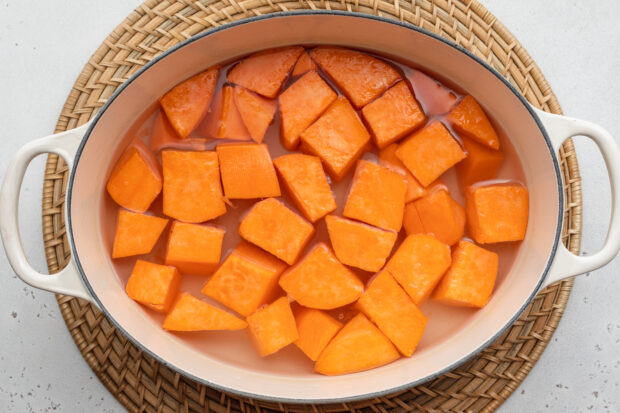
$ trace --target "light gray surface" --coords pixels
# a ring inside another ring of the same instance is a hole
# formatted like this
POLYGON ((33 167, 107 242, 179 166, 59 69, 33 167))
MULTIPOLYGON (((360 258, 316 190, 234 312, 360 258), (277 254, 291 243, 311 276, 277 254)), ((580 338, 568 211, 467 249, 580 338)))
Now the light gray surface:
MULTIPOLYGON (((12 154, 29 140, 51 133, 66 96, 83 65, 105 37, 140 1, 119 0, 100 2, 68 1, 5 0, 0 3, 0 76, 3 86, 0 95, 0 170, 3 174, 12 154)), ((544 72, 567 114, 596 122, 605 127, 620 141, 620 130, 617 114, 620 109, 620 33, 616 24, 620 16, 620 3, 616 0, 599 0, 595 2, 521 0, 485 0, 484 4, 515 34, 544 72)), ((0 253, 0 368, 0 412, 88 411, 119 412, 124 410, 92 373, 76 348, 64 324, 53 295, 30 288, 15 277, 4 255, 0 253)), ((503 413, 529 411, 620 411, 620 306, 616 303, 620 292, 620 262, 617 258, 609 266, 577 280, 565 315, 552 341, 530 375, 499 411, 503 413)), ((583 180, 584 224, 583 251, 594 252, 602 243, 609 215, 609 188, 601 157, 590 142, 578 138, 577 146, 583 180)), ((36 269, 44 271, 46 267, 41 238, 41 185, 44 157, 34 162, 27 175, 22 192, 20 220, 26 251, 36 269)))

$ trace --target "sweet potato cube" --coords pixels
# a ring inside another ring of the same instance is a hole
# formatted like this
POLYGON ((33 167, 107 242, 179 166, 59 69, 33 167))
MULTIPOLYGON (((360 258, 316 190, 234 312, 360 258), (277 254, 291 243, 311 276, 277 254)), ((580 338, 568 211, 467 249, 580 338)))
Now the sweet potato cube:
POLYGON ((215 89, 218 77, 219 67, 215 66, 188 79, 177 85, 160 98, 160 104, 167 116, 172 126, 181 139, 186 138, 196 127, 200 122, 209 108, 215 89))
POLYGON ((300 306, 296 306, 293 311, 299 336, 299 338, 293 343, 298 347, 314 362, 330 341, 342 327, 341 323, 323 311, 300 306))
POLYGON ((313 70, 316 70, 316 65, 310 57, 307 52, 303 52, 297 61, 293 70, 292 75, 294 77, 296 77, 306 73, 313 70))
POLYGON ((471 95, 467 95, 460 101, 452 111, 448 114, 447 119, 456 131, 479 143, 496 150, 500 148, 499 138, 496 132, 484 111, 477 102, 471 95))
POLYGON ((477 182, 494 179, 497 175, 504 158, 503 153, 499 150, 495 150, 483 145, 479 144, 472 140, 467 138, 462 138, 462 142, 468 156, 456 165, 457 176, 460 187, 464 190, 468 187, 477 182))
POLYGON ((274 164, 282 179, 284 186, 298 208, 308 220, 314 223, 327 214, 334 211, 337 207, 328 181, 319 158, 314 156, 295 153, 281 156, 274 160, 274 164))
POLYGON ((220 180, 220 174, 217 154, 212 151, 182 151, 164 150, 162 156, 164 181, 163 190, 163 211, 165 215, 183 221, 197 223, 213 219, 226 213, 226 205, 223 198, 220 180))
POLYGON ((126 292, 130 298, 158 312, 167 312, 178 292, 181 280, 181 276, 176 268, 157 264, 141 260, 137 260, 126 285, 126 292))
MULTIPOLYGON (((416 209, 423 227, 424 233, 433 235, 445 244, 452 245, 459 241, 463 236, 465 228, 465 209, 453 199, 446 190, 440 189, 430 193, 426 196, 413 202, 413 205, 416 209)), ((407 232, 409 234, 414 232, 407 232)))
POLYGON ((398 158, 395 153, 398 148, 398 143, 393 143, 382 149, 379 153, 379 165, 402 175, 405 179, 407 190, 405 198, 405 202, 408 203, 425 195, 427 190, 414 178, 402 162, 398 158))
POLYGON ((390 64, 367 54, 357 51, 343 48, 328 46, 320 46, 309 52, 312 58, 332 79, 357 108, 361 108, 378 96, 401 77, 398 73, 390 64))
POLYGON ((432 298, 449 305, 483 308, 489 300, 492 294, 498 269, 498 254, 477 246, 471 242, 462 240, 452 254, 452 265, 440 282, 433 294, 432 298))
POLYGON ((281 117, 281 137, 283 145, 289 150, 293 150, 297 147, 301 133, 309 127, 325 110, 337 97, 336 93, 330 87, 314 70, 307 73, 295 82, 283 92, 278 98, 281 117))
POLYGON ((213 139, 250 140, 251 136, 245 124, 235 101, 235 93, 233 87, 229 85, 224 85, 217 93, 213 100, 212 106, 207 114, 203 123, 200 128, 203 134, 213 139))
POLYGON ((183 293, 176 301, 163 321, 163 328, 170 331, 186 331, 225 330, 239 330, 247 327, 247 323, 243 320, 238 318, 187 293, 183 293))
POLYGON ((365 106, 362 110, 363 116, 372 133, 376 144, 379 148, 383 148, 415 130, 425 122, 425 115, 405 81, 401 81, 389 89, 380 97, 365 106))
POLYGON ((414 202, 405 205, 404 215, 403 220, 403 227, 407 235, 418 234, 424 234, 425 232, 423 224, 414 202))
POLYGON ((288 269, 280 278, 279 284, 288 294, 292 298, 300 304, 306 307, 320 309, 333 309, 353 302, 359 298, 363 291, 363 284, 352 271, 338 261, 332 250, 325 243, 318 243, 294 266, 288 269))
POLYGON ((529 201, 528 190, 523 186, 516 184, 500 185, 476 186, 471 187, 467 190, 466 199, 468 226, 470 234, 475 241, 481 244, 523 240, 526 232, 529 212, 529 201))
POLYGON ((343 178, 366 148, 371 137, 353 108, 345 97, 340 96, 330 105, 320 118, 316 121, 301 134, 302 148, 305 151, 320 157, 329 174, 337 181, 343 178))
POLYGON ((285 297, 281 297, 269 305, 259 309, 251 315, 247 317, 249 335, 259 355, 264 357, 274 353, 286 346, 296 341, 299 337, 294 318, 288 299, 285 297))
POLYGON ((379 271, 384 265, 387 258, 390 254, 397 238, 397 233, 393 231, 385 230, 362 223, 333 215, 329 215, 325 217, 330 240, 337 258, 344 264, 362 269, 363 270, 373 272, 379 271))
POLYGON ((409 136, 399 147, 396 151, 396 155, 419 182, 426 187, 442 175, 442 174, 467 156, 459 144, 441 122, 435 121, 409 136))
POLYGON ((224 229, 212 226, 186 223, 177 221, 172 224, 168 240, 165 261, 165 265, 175 266, 182 274, 209 275, 216 269, 219 264, 223 240, 225 233, 224 229))
POLYGON ((426 300, 451 264, 450 247, 432 236, 423 234, 408 235, 384 268, 403 288, 416 305, 422 305, 426 300))
POLYGON ((117 162, 112 171, 106 187, 109 194, 116 203, 127 209, 138 212, 145 212, 162 190, 162 175, 160 167, 156 159, 147 147, 140 141, 136 141, 128 147, 117 162))
POLYGON ((381 228, 398 232, 402 225, 405 202, 406 188, 405 180, 402 175, 368 161, 359 160, 342 215, 349 218, 356 219, 381 228))
POLYGON ((428 319, 387 271, 381 271, 369 283, 364 293, 356 304, 359 309, 378 326, 381 331, 389 338, 403 355, 408 356, 412 355, 422 337, 428 319))
POLYGON ((244 87, 268 98, 275 98, 281 88, 293 66, 296 62, 298 58, 304 51, 303 47, 297 46, 291 46, 267 50, 255 53, 244 59, 234 67, 228 74, 227 79, 233 83, 244 87))
POLYGON ((222 181, 225 196, 230 199, 244 199, 276 197, 281 195, 277 175, 266 144, 240 143, 238 144, 217 145, 216 150, 219 160, 222 181))
POLYGON ((389 363, 399 358, 400 354, 388 338, 363 314, 359 313, 340 330, 320 355, 315 364, 314 371, 326 375, 338 375, 354 373, 378 367, 389 363))
POLYGON ((275 100, 268 100, 240 86, 234 87, 234 100, 239 113, 252 139, 256 142, 261 143, 268 127, 271 123, 277 109, 277 104, 275 100))
POLYGON ((147 254, 151 251, 167 224, 169 220, 151 215, 142 214, 120 209, 118 213, 116 231, 113 246, 112 258, 120 258, 134 255, 147 254))
POLYGON ((163 149, 181 149, 198 151, 206 149, 208 140, 205 138, 189 137, 181 139, 172 127, 165 114, 160 111, 157 115, 154 124, 150 142, 150 148, 153 153, 157 153, 163 149))
POLYGON ((314 234, 314 227, 307 221, 279 201, 273 198, 269 198, 255 204, 241 221, 238 231, 243 238, 269 252, 290 265, 294 264, 298 257, 314 234))
POLYGON ((252 313, 260 306, 266 303, 271 297, 277 284, 279 276, 286 267, 284 263, 258 248, 242 243, 229 255, 201 290, 204 294, 214 299, 242 315, 247 316, 252 313))

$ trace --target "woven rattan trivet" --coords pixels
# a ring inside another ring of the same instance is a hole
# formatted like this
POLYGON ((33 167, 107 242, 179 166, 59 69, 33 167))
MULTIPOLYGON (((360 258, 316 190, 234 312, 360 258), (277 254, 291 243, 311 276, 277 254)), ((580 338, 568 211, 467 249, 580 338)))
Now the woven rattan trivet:
MULTIPOLYGON (((539 294, 512 327, 489 347, 460 367, 424 385, 381 398, 347 404, 303 406, 278 404, 241 398, 212 389, 181 376, 144 354, 121 334, 101 313, 85 301, 67 296, 57 296, 62 314, 78 348, 92 369, 113 395, 131 412, 239 411, 244 412, 264 411, 317 412, 406 410, 413 411, 491 411, 496 409, 525 378, 544 350, 560 320, 572 287, 572 281, 563 281, 550 286, 539 294)), ((534 106, 559 114, 560 106, 541 72, 528 54, 499 21, 477 2, 453 0, 413 0, 409 1, 359 0, 326 1, 236 0, 148 0, 127 17, 107 38, 87 63, 71 91, 58 122, 56 132, 76 127, 90 119, 119 85, 140 67, 162 51, 201 31, 249 16, 298 9, 319 9, 346 10, 391 17, 417 25, 452 40, 476 54, 504 75, 534 106)), ((70 254, 65 231, 63 214, 66 184, 68 177, 66 165, 55 155, 48 155, 43 192, 43 230, 47 261, 50 272, 56 272, 68 262, 70 254)), ((567 140, 560 155, 565 184, 566 216, 563 240, 574 253, 579 251, 581 231, 581 184, 576 156, 572 142, 567 140)))

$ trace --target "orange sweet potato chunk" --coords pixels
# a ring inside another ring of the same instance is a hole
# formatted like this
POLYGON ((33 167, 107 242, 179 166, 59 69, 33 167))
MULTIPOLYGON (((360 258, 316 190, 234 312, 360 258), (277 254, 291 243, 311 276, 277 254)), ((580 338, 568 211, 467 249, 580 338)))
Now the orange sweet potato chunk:
POLYGON ((234 87, 234 100, 239 113, 252 139, 256 142, 261 143, 268 127, 271 123, 277 109, 277 104, 275 100, 268 100, 240 86, 234 87))
POLYGON ((407 236, 387 264, 385 270, 396 279, 416 305, 422 305, 426 300, 451 264, 450 247, 432 236, 423 234, 416 234, 407 236))
POLYGON ((370 282, 357 304, 358 308, 377 325, 382 332, 389 338, 403 355, 408 356, 412 355, 422 337, 428 319, 387 271, 380 271, 370 282))
POLYGON ((163 190, 163 210, 164 214, 173 218, 187 222, 198 223, 213 219, 226 213, 226 205, 223 198, 220 180, 220 174, 217 154, 212 151, 184 151, 164 150, 162 156, 164 181, 163 190))
POLYGON ((389 89, 380 97, 365 106, 362 110, 363 116, 373 135, 376 145, 381 149, 410 133, 424 123, 425 119, 425 115, 405 81, 401 81, 389 89))
POLYGON ((471 95, 467 95, 462 99, 452 111, 448 114, 447 119, 452 125, 456 131, 474 140, 495 150, 499 149, 500 145, 498 135, 483 110, 475 99, 471 95))
MULTIPOLYGON (((452 245, 459 241, 463 236, 465 228, 465 211, 462 206, 455 201, 449 194, 447 190, 440 188, 420 199, 416 200, 413 204, 416 209, 423 227, 424 233, 433 235, 445 244, 452 245)), ((412 231, 407 234, 415 232, 412 231)))
POLYGON ((250 140, 251 136, 239 110, 235 101, 235 93, 233 87, 229 85, 224 85, 217 93, 213 101, 212 106, 207 114, 203 123, 200 128, 201 132, 207 136, 213 139, 250 140))
POLYGON ((477 182, 494 179, 497 175, 504 158, 503 153, 499 150, 495 150, 483 145, 479 144, 472 140, 467 138, 462 138, 462 142, 468 156, 456 165, 457 178, 460 186, 463 190, 477 182))
POLYGON ((298 257, 314 234, 314 226, 279 201, 273 198, 269 198, 255 204, 241 221, 238 231, 243 238, 269 252, 290 265, 294 264, 298 257))
POLYGON ((186 331, 225 330, 239 330, 248 327, 246 322, 187 293, 183 293, 176 301, 163 321, 163 328, 170 331, 186 331))
POLYGON ((209 108, 215 89, 218 77, 219 67, 215 66, 184 81, 173 88, 160 98, 160 104, 165 112, 172 126, 180 138, 186 138, 196 127, 200 122, 209 108))
POLYGON ((307 52, 303 52, 297 61, 293 70, 292 75, 294 77, 296 77, 306 73, 313 70, 316 70, 316 65, 310 57, 307 52))
POLYGON ((325 219, 331 243, 337 258, 344 264, 367 271, 374 272, 379 271, 384 265, 387 258, 390 254, 397 238, 397 233, 393 231, 385 230, 362 223, 333 215, 327 215, 325 219))
POLYGON ((398 147, 398 143, 393 143, 382 149, 379 153, 379 165, 398 173, 404 176, 407 187, 407 191, 404 201, 408 203, 425 195, 425 189, 411 174, 400 160, 395 154, 398 147))
POLYGON ((225 233, 224 229, 212 226, 186 223, 175 221, 171 227, 166 250, 165 263, 167 265, 175 266, 182 274, 209 275, 216 269, 219 264, 223 240, 225 233))
POLYGON ((403 227, 407 235, 416 234, 424 234, 425 232, 423 224, 414 202, 405 205, 404 215, 403 220, 403 227))
POLYGON ((468 241, 459 241, 459 243, 452 255, 452 265, 440 282, 433 294, 432 298, 445 304, 481 308, 488 302, 492 294, 498 269, 498 254, 484 249, 468 241))
POLYGON ((160 111, 156 117, 151 136, 150 145, 150 149, 155 153, 167 148, 193 150, 197 151, 206 149, 207 139, 195 137, 189 137, 182 139, 178 136, 164 113, 160 111))
POLYGON ((284 263, 264 251, 243 242, 229 255, 201 290, 205 294, 242 315, 247 316, 254 312, 258 307, 266 303, 271 297, 280 275, 286 267, 284 263))
POLYGON ((135 140, 125 151, 117 162, 112 171, 106 187, 109 194, 116 203, 127 209, 138 212, 145 212, 162 190, 162 175, 159 164, 150 151, 142 142, 135 140))
POLYGON ((387 364, 401 357, 398 351, 391 342, 364 314, 360 313, 353 318, 343 327, 322 352, 316 362, 314 368, 316 372, 326 375, 339 375, 353 373, 371 369, 387 364))
POLYGON ((281 137, 283 145, 289 150, 293 150, 297 147, 301 133, 309 127, 325 110, 337 98, 336 94, 326 82, 314 71, 310 71, 296 81, 281 94, 278 99, 281 117, 281 137))
POLYGON ((264 357, 274 353, 286 346, 296 341, 299 337, 294 317, 287 297, 281 297, 269 305, 259 309, 251 315, 247 317, 249 335, 259 355, 264 357))
POLYGON ((329 213, 333 212, 337 206, 328 181, 319 158, 314 156, 295 153, 278 157, 273 162, 279 174, 286 189, 298 208, 308 220, 314 223, 321 218, 329 213))
POLYGON ((353 50, 330 46, 320 46, 309 52, 312 58, 329 76, 352 102, 357 108, 361 108, 378 96, 401 77, 398 73, 390 64, 367 54, 353 50))
POLYGON ((116 231, 113 246, 112 258, 117 258, 126 257, 134 255, 147 254, 151 251, 169 221, 163 218, 145 214, 136 213, 129 211, 120 209, 118 213, 116 231))
POLYGON ((298 347, 313 361, 316 361, 320 354, 330 341, 342 327, 341 323, 323 311, 300 306, 296 306, 293 310, 298 331, 299 338, 293 343, 298 347))
POLYGON ((278 179, 266 144, 240 143, 238 144, 217 145, 216 150, 219 160, 221 176, 225 194, 228 199, 244 199, 276 197, 281 195, 278 179))
POLYGON ((181 280, 181 275, 175 267, 161 265, 141 260, 137 260, 135 265, 126 285, 126 292, 130 298, 158 312, 167 312, 178 292, 181 280))
POLYGON ((468 188, 466 195, 466 200, 468 227, 470 234, 475 241, 482 244, 511 241, 516 241, 524 239, 527 228, 529 209, 529 201, 528 190, 523 186, 516 184, 475 186, 468 188))
POLYGON ((268 98, 275 98, 281 88, 293 66, 296 62, 298 58, 304 51, 303 47, 299 46, 292 46, 267 50, 256 53, 244 59, 234 67, 228 74, 227 79, 233 83, 244 87, 268 98))
POLYGON ((459 144, 441 122, 435 121, 409 136, 399 147, 396 151, 396 155, 419 182, 426 187, 438 178, 442 174, 467 156, 459 144))
POLYGON ((348 218, 356 219, 377 227, 398 232, 402 226, 405 202, 405 197, 407 189, 404 177, 397 173, 368 161, 359 160, 342 215, 348 218))
POLYGON ((330 105, 320 118, 304 131, 301 136, 303 150, 320 157, 330 175, 337 181, 343 178, 363 152, 371 137, 346 97, 340 96, 330 105))
POLYGON ((288 294, 292 298, 300 304, 306 307, 320 309, 333 309, 353 302, 359 298, 363 291, 363 285, 356 275, 338 260, 331 249, 325 243, 318 243, 294 266, 288 269, 280 278, 279 284, 288 294))

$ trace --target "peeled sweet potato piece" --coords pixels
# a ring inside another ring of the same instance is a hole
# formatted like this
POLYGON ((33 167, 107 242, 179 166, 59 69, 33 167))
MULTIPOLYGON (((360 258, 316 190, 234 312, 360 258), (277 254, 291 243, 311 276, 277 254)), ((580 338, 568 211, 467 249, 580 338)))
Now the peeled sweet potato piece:
POLYGON ((494 179, 497 175, 504 158, 503 153, 499 150, 495 150, 467 138, 462 138, 463 147, 467 152, 468 156, 455 166, 460 187, 463 191, 468 187, 477 182, 494 179))
POLYGON ((417 234, 407 236, 384 268, 403 288, 416 305, 422 305, 426 300, 451 264, 450 247, 431 235, 417 234))
POLYGON ((275 100, 268 100, 240 86, 234 87, 234 100, 239 113, 250 135, 255 142, 261 143, 268 127, 271 123, 277 109, 277 104, 275 100))
POLYGON ((398 232, 402 225, 405 202, 405 197, 407 189, 404 177, 397 173, 368 161, 359 160, 342 215, 348 218, 356 219, 377 227, 398 232))
POLYGON ((319 158, 314 156, 295 153, 278 157, 273 162, 279 174, 286 189, 298 208, 308 220, 314 223, 327 214, 334 211, 337 206, 328 181, 319 158))
POLYGON ((447 119, 456 131, 477 142, 493 149, 498 150, 500 146, 498 135, 483 110, 475 99, 471 95, 467 95, 460 101, 452 111, 448 114, 447 119))
POLYGON ((424 187, 411 174, 395 153, 398 148, 398 143, 393 143, 383 148, 379 153, 379 165, 386 168, 403 175, 407 186, 407 190, 405 198, 405 202, 408 203, 425 195, 426 191, 424 187))
POLYGON ((362 223, 333 215, 327 215, 325 219, 331 243, 338 259, 344 264, 362 269, 362 270, 374 272, 379 271, 384 265, 387 258, 390 254, 397 238, 397 233, 393 231, 385 230, 362 223))
POLYGON ((498 268, 498 255, 463 239, 459 243, 452 254, 452 264, 433 293, 432 298, 446 304, 451 305, 482 308, 489 300, 493 291, 498 268))
POLYGON ((170 331, 193 331, 216 330, 239 330, 248 327, 246 322, 187 293, 182 293, 166 316, 163 322, 163 328, 170 331))
POLYGON ((140 140, 135 140, 125 151, 115 165, 112 171, 106 187, 109 194, 116 203, 127 209, 138 212, 145 212, 162 190, 162 173, 158 162, 148 148, 140 140))
POLYGON ((182 149, 198 151, 206 149, 207 139, 194 137, 189 137, 181 139, 172 127, 165 114, 161 110, 156 117, 151 136, 150 144, 150 148, 155 154, 163 149, 182 149))
POLYGON ((468 226, 470 234, 475 241, 482 244, 511 241, 518 241, 524 239, 527 228, 529 209, 529 202, 528 189, 518 184, 501 184, 497 185, 473 186, 467 190, 466 199, 468 226))
POLYGON ((360 313, 348 322, 337 334, 323 351, 317 360, 314 368, 316 372, 326 375, 338 375, 354 373, 378 367, 389 363, 401 357, 398 351, 391 342, 364 314, 360 313))
POLYGON ((235 93, 233 87, 229 85, 224 85, 215 95, 212 106, 207 114, 205 119, 200 128, 203 134, 213 139, 224 139, 239 140, 243 141, 252 139, 250 133, 244 122, 240 112, 235 101, 235 93))
POLYGON ((163 218, 145 214, 136 213, 120 209, 118 213, 116 231, 113 246, 112 258, 120 258, 134 255, 147 254, 151 251, 169 221, 163 218))
POLYGON ((396 70, 386 62, 364 53, 353 50, 330 46, 318 46, 309 53, 312 58, 332 79, 357 108, 361 108, 375 98, 398 80, 400 76, 396 70))
POLYGON ((163 210, 164 214, 173 218, 187 222, 198 223, 213 219, 226 213, 226 205, 223 198, 220 182, 220 174, 217 154, 212 151, 183 151, 163 150, 162 157, 164 181, 163 190, 163 210))
POLYGON ((298 347, 312 360, 315 361, 323 350, 334 336, 342 327, 341 323, 326 313, 320 310, 303 307, 298 305, 293 309, 299 337, 294 343, 298 347))
POLYGON ((249 335, 259 355, 264 357, 274 353, 286 346, 296 341, 299 337, 294 318, 288 299, 285 297, 281 297, 269 305, 259 309, 251 315, 247 317, 249 335))
POLYGON ((403 227, 407 235, 416 234, 424 234, 425 232, 423 224, 419 214, 415 205, 416 204, 412 202, 405 205, 404 215, 403 220, 403 227))
MULTIPOLYGON (((455 201, 449 194, 447 190, 439 188, 426 196, 411 203, 416 209, 424 230, 423 233, 433 235, 438 239, 448 245, 453 245, 463 237, 465 228, 465 211, 462 206, 455 201)), ((416 233, 409 230, 408 234, 416 233)))
POLYGON ((229 72, 227 77, 228 81, 244 87, 268 98, 275 98, 280 90, 293 66, 296 62, 299 56, 304 52, 304 48, 300 46, 289 46, 258 52, 247 57, 239 63, 229 72))
POLYGON ((276 197, 281 195, 278 179, 266 144, 240 143, 236 144, 218 145, 216 149, 219 161, 221 175, 225 196, 230 199, 244 199, 276 197))
POLYGON ((370 136, 353 108, 345 97, 341 96, 336 99, 316 121, 301 134, 302 150, 309 153, 320 157, 325 167, 334 180, 338 181, 343 178, 363 152, 370 140, 370 136))
POLYGON ((292 74, 293 77, 296 77, 306 73, 313 70, 316 70, 316 65, 310 57, 306 51, 300 55, 294 67, 292 74))
POLYGON ((126 292, 130 298, 158 312, 167 312, 178 292, 181 280, 181 275, 175 267, 161 265, 141 260, 137 260, 126 285, 126 292))
POLYGON ((175 266, 182 274, 209 275, 216 269, 219 264, 223 240, 225 233, 224 229, 212 226, 186 223, 177 221, 172 224, 168 240, 165 259, 166 265, 175 266))
POLYGON ((425 115, 405 81, 400 81, 389 89, 380 97, 366 105, 362 110, 363 116, 373 135, 376 145, 381 149, 410 133, 424 123, 425 119, 425 115))
POLYGON ((307 73, 296 81, 289 87, 281 93, 278 99, 281 117, 281 137, 283 145, 289 150, 294 150, 298 145, 301 133, 309 127, 325 110, 337 97, 336 93, 330 87, 314 70, 307 73))
POLYGON ((378 326, 381 331, 389 338, 403 355, 408 356, 412 355, 422 337, 428 319, 387 271, 380 271, 369 283, 364 293, 357 303, 357 307, 378 326))
POLYGON ((276 199, 269 198, 255 204, 241 221, 238 231, 243 238, 269 252, 290 265, 294 264, 298 257, 314 234, 314 226, 276 199))
POLYGON ((200 122, 209 108, 218 78, 219 67, 215 66, 188 79, 177 85, 160 98, 160 104, 173 127, 181 139, 188 137, 200 122))
POLYGON ((306 307, 320 309, 333 309, 353 302, 359 298, 363 290, 363 285, 356 275, 339 261, 329 247, 323 243, 318 243, 294 266, 288 269, 281 277, 279 281, 280 286, 295 300, 300 304, 306 307))
POLYGON ((424 186, 428 186, 447 170, 456 164, 467 156, 459 144, 441 122, 435 121, 409 136, 399 147, 394 154, 398 157, 417 180, 424 186))

